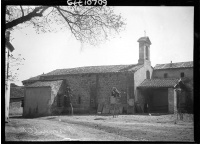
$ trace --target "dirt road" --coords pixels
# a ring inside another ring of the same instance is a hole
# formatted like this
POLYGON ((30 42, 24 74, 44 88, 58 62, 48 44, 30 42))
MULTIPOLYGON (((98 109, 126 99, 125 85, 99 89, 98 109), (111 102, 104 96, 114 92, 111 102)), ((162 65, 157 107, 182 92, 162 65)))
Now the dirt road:
POLYGON ((83 115, 81 116, 53 116, 37 118, 33 119, 11 118, 11 122, 7 124, 5 129, 6 135, 6 141, 64 141, 76 140, 79 141, 187 141, 191 142, 194 140, 193 135, 193 124, 192 119, 190 115, 185 115, 184 121, 178 121, 176 124, 174 115, 149 116, 147 115, 121 115, 116 118, 112 118, 112 116, 92 115, 89 116, 83 115))

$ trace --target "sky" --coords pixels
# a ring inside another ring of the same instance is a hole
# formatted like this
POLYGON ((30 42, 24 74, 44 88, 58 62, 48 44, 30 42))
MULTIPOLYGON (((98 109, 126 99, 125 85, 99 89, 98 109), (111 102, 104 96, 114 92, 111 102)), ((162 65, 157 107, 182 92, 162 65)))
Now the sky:
POLYGON ((19 66, 18 75, 18 81, 13 82, 18 85, 22 85, 22 81, 41 74, 50 72, 56 69, 60 69, 77 67, 88 66, 109 65, 132 64, 137 64, 139 57, 139 44, 137 41, 139 38, 144 36, 144 31, 146 31, 146 36, 149 37, 152 44, 150 47, 150 59, 153 67, 157 64, 176 62, 193 61, 193 35, 194 13, 194 7, 167 7, 163 6, 155 7, 131 7, 115 7, 115 12, 119 14, 120 12, 125 21, 126 25, 125 30, 111 39, 97 46, 92 46, 86 45, 82 47, 81 43, 75 39, 75 38, 71 33, 64 31, 49 33, 44 33, 36 34, 35 30, 29 27, 19 30, 12 31, 11 37, 14 38, 11 42, 15 49, 12 54, 16 57, 19 53, 24 58, 23 65, 19 66))

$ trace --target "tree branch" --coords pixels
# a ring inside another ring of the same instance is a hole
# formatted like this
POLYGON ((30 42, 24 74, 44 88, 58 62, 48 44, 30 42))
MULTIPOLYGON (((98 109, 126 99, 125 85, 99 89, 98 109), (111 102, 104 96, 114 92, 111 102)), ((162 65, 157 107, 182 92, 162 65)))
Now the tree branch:
POLYGON ((21 10, 22 12, 22 16, 24 16, 24 12, 22 6, 20 5, 21 10))
POLYGON ((6 29, 8 29, 18 25, 19 24, 23 23, 30 20, 34 17, 40 16, 38 17, 44 16, 42 15, 45 10, 49 8, 48 6, 42 6, 40 7, 36 7, 32 12, 25 16, 23 16, 10 22, 6 23, 6 29), (38 11, 42 10, 41 12, 37 13, 38 11))
POLYGON ((76 14, 69 11, 65 10, 58 6, 58 7, 55 8, 59 8, 57 9, 61 10, 70 14, 74 16, 74 15, 78 15, 80 14, 76 14))
POLYGON ((71 26, 69 23, 70 23, 68 19, 64 16, 58 7, 56 7, 56 8, 61 15, 66 21, 69 26, 72 33, 74 34, 71 26))

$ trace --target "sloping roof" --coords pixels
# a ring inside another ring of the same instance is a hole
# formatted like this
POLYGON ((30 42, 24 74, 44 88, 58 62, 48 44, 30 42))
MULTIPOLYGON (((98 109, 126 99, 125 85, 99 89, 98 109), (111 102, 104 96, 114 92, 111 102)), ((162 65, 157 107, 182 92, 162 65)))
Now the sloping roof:
POLYGON ((24 87, 23 86, 19 86, 17 87, 10 87, 10 98, 17 98, 24 97, 24 87))
POLYGON ((134 72, 136 71, 144 65, 140 65, 136 64, 134 65, 116 65, 100 66, 96 66, 80 67, 76 68, 62 69, 58 69, 43 75, 43 76, 58 75, 62 75, 77 74, 81 74, 98 73, 112 73, 123 72, 127 71, 134 72))
POLYGON ((25 80, 21 82, 32 81, 36 81, 40 80, 40 76, 44 75, 42 74, 34 77, 32 77, 26 80, 25 80))
POLYGON ((185 62, 171 63, 161 64, 157 64, 154 68, 154 70, 163 69, 179 68, 186 68, 193 67, 193 61, 188 61, 190 62, 185 62))
POLYGON ((49 87, 47 86, 51 87, 54 87, 56 85, 57 86, 61 86, 61 85, 63 81, 64 80, 57 80, 55 81, 38 81, 34 83, 27 86, 25 87, 49 87))
POLYGON ((150 37, 142 37, 140 38, 139 38, 137 42, 146 42, 150 44, 151 46, 151 42, 149 38, 150 37))
POLYGON ((164 87, 174 87, 179 83, 179 79, 146 79, 137 87, 142 88, 151 88, 155 87, 153 88, 164 87))

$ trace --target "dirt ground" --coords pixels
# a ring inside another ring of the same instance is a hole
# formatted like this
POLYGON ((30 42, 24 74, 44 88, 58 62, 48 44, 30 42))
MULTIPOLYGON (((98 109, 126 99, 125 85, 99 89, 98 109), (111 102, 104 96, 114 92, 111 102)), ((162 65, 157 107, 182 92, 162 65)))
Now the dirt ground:
POLYGON ((10 122, 6 124, 5 129, 5 140, 8 141, 174 141, 193 142, 194 140, 193 119, 193 115, 184 114, 184 121, 175 121, 176 117, 175 115, 158 115, 119 115, 116 119, 109 115, 85 115, 63 116, 53 116, 43 117, 31 119, 25 119, 21 117, 11 117, 10 122))

